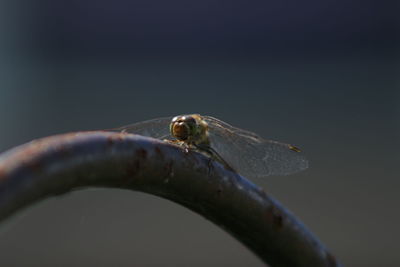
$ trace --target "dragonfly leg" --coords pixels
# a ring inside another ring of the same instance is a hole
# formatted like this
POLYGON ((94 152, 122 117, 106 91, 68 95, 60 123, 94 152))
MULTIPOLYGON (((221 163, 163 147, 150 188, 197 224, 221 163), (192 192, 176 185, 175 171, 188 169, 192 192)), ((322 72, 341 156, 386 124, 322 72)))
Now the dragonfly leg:
POLYGON ((208 160, 208 175, 209 177, 211 172, 212 166, 212 160, 214 160, 210 157, 208 160))
POLYGON ((177 140, 172 140, 164 139, 163 141, 176 145, 177 145, 183 148, 185 154, 189 153, 189 146, 184 142, 177 140))
POLYGON ((212 147, 204 145, 200 145, 196 144, 198 145, 194 145, 198 150, 206 153, 210 156, 209 167, 211 163, 211 160, 215 160, 221 163, 227 169, 231 171, 236 172, 236 170, 229 165, 212 147))

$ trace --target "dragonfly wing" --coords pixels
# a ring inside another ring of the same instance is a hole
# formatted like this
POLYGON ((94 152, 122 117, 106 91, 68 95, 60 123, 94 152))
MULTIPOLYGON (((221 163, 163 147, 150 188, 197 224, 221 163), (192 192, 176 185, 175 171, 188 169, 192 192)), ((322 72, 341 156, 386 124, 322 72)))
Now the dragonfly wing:
POLYGON ((173 117, 162 117, 164 118, 159 118, 140 122, 112 129, 112 131, 126 132, 160 139, 170 138, 169 125, 173 117))
POLYGON ((211 146, 235 169, 241 174, 249 177, 260 178, 272 175, 288 175, 308 168, 308 162, 302 153, 296 148, 288 144, 278 142, 264 139, 254 133, 234 127, 218 119, 208 116, 203 116, 209 125, 211 146))

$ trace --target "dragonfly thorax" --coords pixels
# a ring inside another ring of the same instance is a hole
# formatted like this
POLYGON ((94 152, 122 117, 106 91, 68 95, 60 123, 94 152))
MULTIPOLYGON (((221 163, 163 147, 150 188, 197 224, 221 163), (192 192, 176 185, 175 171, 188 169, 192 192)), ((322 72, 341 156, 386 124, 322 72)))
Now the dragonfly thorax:
POLYGON ((187 115, 177 116, 173 118, 170 124, 170 132, 173 137, 180 141, 184 142, 188 144, 204 144, 209 145, 208 130, 208 124, 200 115, 194 114, 192 115, 187 115))

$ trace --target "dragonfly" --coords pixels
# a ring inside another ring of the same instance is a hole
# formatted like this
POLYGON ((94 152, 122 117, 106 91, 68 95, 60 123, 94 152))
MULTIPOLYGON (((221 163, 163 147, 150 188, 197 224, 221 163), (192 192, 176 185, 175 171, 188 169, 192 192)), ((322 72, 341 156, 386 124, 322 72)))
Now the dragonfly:
POLYGON ((149 120, 113 129, 115 131, 137 134, 163 140, 175 144, 182 146, 187 150, 194 150, 207 155, 224 165, 227 169, 234 171, 246 177, 255 178, 263 178, 272 175, 289 175, 304 170, 308 168, 308 161, 298 147, 291 145, 263 138, 252 132, 235 127, 214 117, 195 114, 174 116, 149 120))

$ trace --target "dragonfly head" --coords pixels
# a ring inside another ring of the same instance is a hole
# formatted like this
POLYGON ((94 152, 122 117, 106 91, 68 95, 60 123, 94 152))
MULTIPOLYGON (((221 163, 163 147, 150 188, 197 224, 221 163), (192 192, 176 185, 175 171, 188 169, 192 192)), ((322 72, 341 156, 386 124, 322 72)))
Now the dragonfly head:
POLYGON ((197 142, 200 137, 206 132, 207 125, 205 125, 200 115, 180 115, 182 116, 177 116, 173 118, 170 124, 170 132, 173 137, 180 141, 189 142, 197 142))

